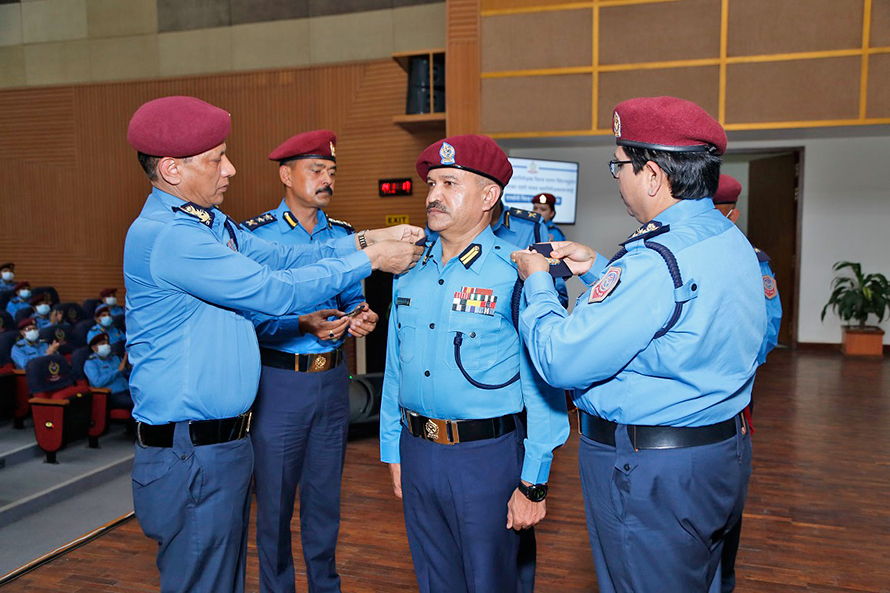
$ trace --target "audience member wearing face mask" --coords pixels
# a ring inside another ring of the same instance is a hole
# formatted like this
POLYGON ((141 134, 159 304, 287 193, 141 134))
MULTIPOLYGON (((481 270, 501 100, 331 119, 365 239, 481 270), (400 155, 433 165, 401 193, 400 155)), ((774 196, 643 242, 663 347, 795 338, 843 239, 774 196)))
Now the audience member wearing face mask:
POLYGON ((96 323, 90 329, 87 335, 87 341, 89 342, 100 333, 104 333, 108 335, 110 343, 113 344, 125 340, 125 334, 113 325, 113 318, 109 307, 105 305, 101 305, 95 310, 94 317, 96 323))
POLYGON ((111 393, 108 399, 108 409, 114 409, 127 408, 132 410, 133 404, 129 391, 128 380, 130 370, 126 353, 123 359, 112 353, 109 335, 105 333, 99 333, 90 340, 89 344, 93 352, 84 363, 84 371, 92 387, 109 389, 111 393))
POLYGON ((15 264, 11 262, 0 264, 0 291, 14 290, 15 286, 14 280, 15 276, 14 270, 15 264))
POLYGON ((47 294, 41 294, 31 299, 31 305, 34 309, 34 313, 32 316, 37 325, 38 330, 42 329, 51 325, 56 325, 62 323, 62 312, 58 310, 52 312, 51 303, 51 297, 47 294))
POLYGON ((32 296, 30 282, 24 281, 15 284, 14 287, 16 294, 7 304, 6 309, 8 313, 14 317, 17 311, 21 309, 30 307, 30 300, 32 296))
POLYGON ((124 314, 124 308, 118 304, 117 293, 117 288, 104 288, 99 294, 102 304, 108 307, 111 315, 113 317, 124 314))
POLYGON ((16 367, 20 369, 24 369, 29 361, 37 357, 54 354, 58 352, 60 346, 59 342, 53 341, 50 345, 43 340, 39 340, 39 331, 35 320, 29 317, 21 321, 18 325, 21 335, 21 339, 17 340, 11 351, 11 357, 16 367))

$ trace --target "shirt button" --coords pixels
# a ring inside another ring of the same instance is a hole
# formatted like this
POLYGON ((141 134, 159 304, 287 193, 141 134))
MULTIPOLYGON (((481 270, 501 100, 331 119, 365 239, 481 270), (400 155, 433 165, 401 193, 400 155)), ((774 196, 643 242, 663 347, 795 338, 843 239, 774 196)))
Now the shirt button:
POLYGON ((181 456, 181 460, 186 460, 188 456, 184 454, 182 455, 181 456))
POLYGON ((401 323, 398 323, 397 326, 399 328, 401 328, 401 323))
POLYGON ((427 377, 431 376, 430 375, 430 371, 426 370, 428 371, 425 371, 424 375, 427 377))
POLYGON ((476 333, 475 332, 472 332, 468 335, 472 338, 475 338, 476 337, 476 333))
POLYGON ((498 250, 502 247, 499 246, 495 246, 494 249, 498 250))
POLYGON ((430 329, 435 329, 435 323, 430 323, 429 326, 430 329))
POLYGON ((624 466, 624 470, 626 471, 630 471, 631 467, 629 464, 625 464, 624 466))
POLYGON ((443 279, 439 279, 438 282, 439 285, 443 285, 444 284, 444 280, 443 279))

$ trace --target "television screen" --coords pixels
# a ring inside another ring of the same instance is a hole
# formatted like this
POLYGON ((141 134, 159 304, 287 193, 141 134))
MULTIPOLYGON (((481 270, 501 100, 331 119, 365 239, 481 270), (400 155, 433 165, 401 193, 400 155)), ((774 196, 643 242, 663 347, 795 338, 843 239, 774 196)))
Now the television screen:
POLYGON ((556 213, 554 221, 559 224, 575 224, 579 163, 515 157, 508 157, 514 171, 510 182, 505 189, 504 201, 509 206, 532 211, 532 200, 535 195, 542 193, 552 193, 556 198, 556 213))

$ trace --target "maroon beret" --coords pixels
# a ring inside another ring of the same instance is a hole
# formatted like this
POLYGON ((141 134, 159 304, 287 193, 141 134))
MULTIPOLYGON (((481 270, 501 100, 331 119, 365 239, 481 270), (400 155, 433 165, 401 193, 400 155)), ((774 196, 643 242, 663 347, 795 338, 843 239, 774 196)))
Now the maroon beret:
POLYGON ((30 288, 30 283, 27 281, 22 281, 15 284, 14 289, 16 292, 23 288, 30 288))
POLYGON ((721 174, 719 178, 719 183, 718 188, 713 198, 714 204, 721 204, 736 203, 742 190, 740 182, 730 175, 721 174))
POLYGON ((613 114, 613 129, 617 145, 672 152, 711 152, 721 156, 726 150, 727 138, 723 127, 703 109, 693 102, 673 97, 663 96, 630 99, 620 103, 615 108, 613 114))
POLYGON ((99 305, 94 311, 94 317, 97 317, 104 313, 106 313, 110 315, 110 309, 108 306, 104 305, 99 305))
POLYGON ((91 347, 98 343, 100 341, 104 339, 106 340, 110 340, 109 336, 106 332, 101 332, 95 335, 90 339, 88 345, 91 347))
POLYGON ((182 96, 171 96, 152 100, 142 105, 134 114, 130 121, 127 136, 128 143, 139 152, 156 157, 186 157, 200 154, 223 143, 230 132, 231 118, 228 112, 194 97, 182 96))
POLYGON ((317 130, 293 136, 280 145, 268 155, 269 160, 282 162, 297 159, 308 159, 313 158, 329 160, 336 162, 336 146, 337 138, 335 134, 328 130, 317 130))
POLYGON ((0 269, 9 269, 14 270, 15 266, 15 264, 11 262, 7 262, 7 263, 0 264, 0 269))
POLYGON ((542 193, 535 196, 532 200, 532 204, 547 204, 551 206, 551 208, 555 208, 556 202, 556 198, 553 194, 547 193, 542 193))
POLYGON ((23 329, 31 325, 36 325, 36 324, 35 320, 31 317, 27 317, 19 321, 17 325, 19 329, 23 329))
POLYGON ((503 150, 491 138, 481 135, 462 135, 450 137, 432 144, 421 153, 416 162, 416 169, 421 178, 426 180, 429 170, 440 168, 455 168, 469 171, 495 181, 503 188, 509 183, 513 173, 512 166, 503 150))
POLYGON ((99 294, 99 296, 103 298, 110 295, 116 295, 118 289, 114 288, 106 288, 102 290, 101 290, 99 294))
POLYGON ((43 293, 33 296, 30 300, 30 304, 35 307, 36 305, 47 301, 51 302, 52 300, 51 296, 47 293, 43 293))

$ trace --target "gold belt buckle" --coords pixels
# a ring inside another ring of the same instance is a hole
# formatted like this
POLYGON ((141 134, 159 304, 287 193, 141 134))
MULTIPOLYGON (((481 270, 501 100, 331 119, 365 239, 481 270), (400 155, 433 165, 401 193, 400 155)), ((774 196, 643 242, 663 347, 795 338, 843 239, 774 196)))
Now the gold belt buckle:
POLYGON ((423 436, 428 440, 441 444, 450 445, 460 443, 457 428, 457 424, 449 420, 445 420, 428 418, 423 427, 423 436), (449 438, 449 424, 452 430, 451 438, 449 438))
POLYGON ((318 372, 322 371, 327 370, 329 364, 329 360, 325 353, 319 353, 314 355, 314 359, 311 365, 310 372, 318 372))

